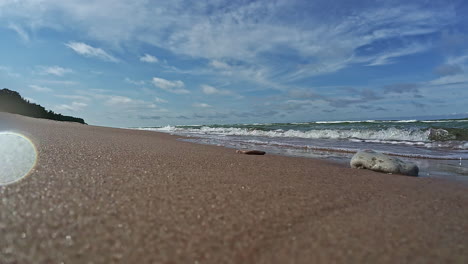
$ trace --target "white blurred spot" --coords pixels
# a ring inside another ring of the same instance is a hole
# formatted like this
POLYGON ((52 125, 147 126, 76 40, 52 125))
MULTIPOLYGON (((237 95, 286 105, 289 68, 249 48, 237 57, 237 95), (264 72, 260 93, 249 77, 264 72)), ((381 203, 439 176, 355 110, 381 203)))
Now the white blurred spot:
POLYGON ((11 132, 0 132, 0 186, 13 183, 28 175, 28 174, 35 165, 37 158, 37 152, 35 146, 29 139, 22 135, 11 132))

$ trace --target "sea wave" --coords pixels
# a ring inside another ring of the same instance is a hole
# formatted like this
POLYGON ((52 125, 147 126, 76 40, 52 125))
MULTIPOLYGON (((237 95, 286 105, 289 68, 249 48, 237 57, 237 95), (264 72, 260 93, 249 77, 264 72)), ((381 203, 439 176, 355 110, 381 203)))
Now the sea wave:
POLYGON ((311 150, 316 155, 335 155, 339 153, 347 155, 351 155, 362 149, 374 149, 385 154, 389 155, 409 158, 443 160, 451 160, 468 159, 468 153, 465 152, 433 150, 435 151, 420 151, 415 149, 411 149, 399 147, 395 147, 399 144, 389 147, 384 147, 381 145, 376 145, 371 143, 384 143, 382 142, 378 142, 364 141, 366 145, 348 145, 344 146, 332 145, 319 145, 301 144, 298 142, 287 142, 274 140, 268 141, 249 139, 229 139, 218 137, 206 138, 200 137, 198 138, 184 139, 187 141, 205 144, 209 144, 237 148, 253 148, 263 150, 272 153, 285 154, 290 155, 295 153, 300 156, 309 156, 311 150))
POLYGON ((370 120, 356 121, 349 120, 345 121, 319 121, 313 122, 311 123, 322 124, 336 124, 357 123, 371 123, 376 121, 374 120, 370 120))
POLYGON ((152 130, 167 132, 187 134, 199 134, 233 136, 255 136, 277 138, 282 138, 286 137, 291 138, 320 139, 352 139, 371 140, 402 141, 425 142, 431 141, 430 136, 434 135, 434 132, 431 133, 432 130, 428 129, 424 130, 416 129, 401 129, 392 127, 390 128, 379 130, 373 130, 369 129, 365 130, 349 129, 321 129, 304 131, 292 130, 284 130, 280 129, 272 130, 264 130, 228 127, 211 127, 205 126, 198 128, 186 128, 169 126, 158 128, 153 128, 152 130))

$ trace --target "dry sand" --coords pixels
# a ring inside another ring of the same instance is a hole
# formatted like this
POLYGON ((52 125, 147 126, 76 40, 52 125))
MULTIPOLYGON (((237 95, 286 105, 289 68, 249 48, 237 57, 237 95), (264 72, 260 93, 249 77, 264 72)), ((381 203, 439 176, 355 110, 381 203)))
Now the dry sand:
POLYGON ((381 174, 363 170, 357 170, 317 160, 269 155, 253 156, 238 154, 232 149, 177 141, 176 137, 160 133, 90 126, 36 119, 0 113, 0 129, 17 131, 29 137, 38 146, 39 160, 31 175, 14 184, 0 187, 0 263, 468 263, 468 187, 459 183, 433 179, 381 174))

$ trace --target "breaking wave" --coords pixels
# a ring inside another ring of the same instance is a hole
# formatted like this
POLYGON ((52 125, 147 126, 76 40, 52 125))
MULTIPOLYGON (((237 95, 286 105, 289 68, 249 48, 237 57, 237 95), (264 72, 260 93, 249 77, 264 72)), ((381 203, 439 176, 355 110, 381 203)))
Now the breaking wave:
POLYGON ((314 129, 305 131, 276 129, 277 130, 266 130, 230 127, 214 127, 204 126, 196 128, 176 127, 170 126, 149 129, 164 132, 188 134, 194 134, 226 136, 254 136, 276 138, 286 138, 323 139, 350 140, 389 141, 431 142, 432 141, 439 141, 458 140, 457 135, 449 132, 448 130, 431 128, 427 129, 404 129, 392 127, 378 130, 374 129, 314 129))

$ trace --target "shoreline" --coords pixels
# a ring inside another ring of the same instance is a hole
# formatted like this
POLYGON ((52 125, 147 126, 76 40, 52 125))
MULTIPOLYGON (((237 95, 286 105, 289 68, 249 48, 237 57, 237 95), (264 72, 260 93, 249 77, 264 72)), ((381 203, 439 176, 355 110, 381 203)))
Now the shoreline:
POLYGON ((177 140, 180 136, 145 131, 89 126, 36 119, 0 113, 0 130, 8 127, 29 137, 38 148, 39 160, 30 175, 15 184, 0 187, 0 258, 7 263, 48 263, 52 262, 79 263, 111 263, 197 262, 216 263, 323 263, 376 262, 383 263, 416 262, 441 262, 462 263, 468 261, 466 246, 468 242, 468 191, 468 187, 448 180, 423 177, 416 178, 354 169, 317 159, 281 156, 268 153, 264 156, 251 156, 238 154, 232 149, 177 140))
POLYGON ((414 120, 407 120, 403 125, 397 126, 376 121, 372 126, 362 125, 338 125, 332 124, 322 125, 315 122, 296 125, 289 123, 241 124, 224 125, 170 126, 156 128, 144 127, 132 129, 162 132, 180 136, 186 141, 238 149, 254 149, 286 156, 303 157, 332 161, 347 165, 353 154, 360 150, 369 149, 407 161, 416 163, 420 170, 420 176, 427 177, 445 178, 468 184, 468 153, 466 149, 466 141, 462 140, 462 134, 468 131, 465 124, 460 127, 451 120, 436 124, 431 123, 422 125, 414 120), (455 137, 460 140, 451 140, 455 137))
MULTIPOLYGON (((468 176, 466 167, 458 166, 459 159, 439 159, 409 156, 405 155, 396 155, 391 153, 381 152, 387 155, 396 157, 417 164, 420 169, 419 177, 430 178, 434 178, 456 182, 468 185, 468 176)), ((305 148, 282 149, 275 146, 264 144, 252 144, 252 147, 247 149, 256 149, 264 151, 269 155, 275 155, 289 157, 294 157, 312 159, 323 161, 349 168, 349 163, 352 157, 356 152, 324 150, 305 148)), ((205 142, 196 137, 190 137, 173 133, 154 131, 152 132, 161 133, 177 136, 178 140, 198 144, 223 147, 229 149, 238 149, 233 146, 210 143, 205 142)), ((466 159, 462 161, 466 164, 466 159)))

